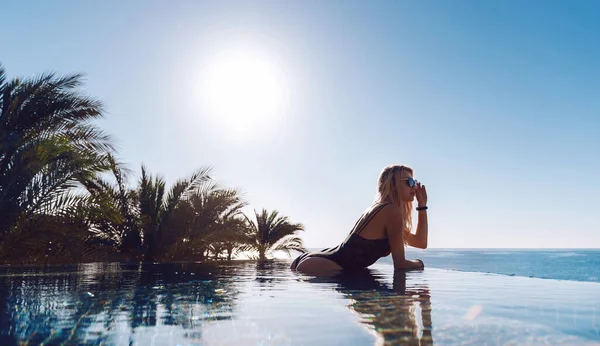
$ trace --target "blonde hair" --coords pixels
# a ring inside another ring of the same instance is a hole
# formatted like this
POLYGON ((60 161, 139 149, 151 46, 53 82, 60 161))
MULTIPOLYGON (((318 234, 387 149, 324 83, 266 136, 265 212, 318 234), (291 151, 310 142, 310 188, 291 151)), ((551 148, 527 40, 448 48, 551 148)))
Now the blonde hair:
POLYGON ((403 228, 404 239, 406 243, 407 233, 411 233, 412 227, 412 201, 405 201, 400 198, 400 191, 399 186, 401 181, 406 178, 406 173, 414 174, 412 168, 402 165, 391 165, 384 168, 379 175, 376 203, 385 203, 390 202, 401 208, 404 223, 403 228))

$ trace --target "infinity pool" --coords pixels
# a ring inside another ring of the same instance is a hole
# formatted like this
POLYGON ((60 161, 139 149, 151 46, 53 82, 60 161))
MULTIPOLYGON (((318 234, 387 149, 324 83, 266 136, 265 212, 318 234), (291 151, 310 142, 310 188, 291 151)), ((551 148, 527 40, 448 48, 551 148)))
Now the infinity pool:
POLYGON ((600 283, 550 280, 442 270, 428 268, 421 272, 395 273, 390 265, 376 264, 372 269, 355 275, 320 278, 299 275, 290 271, 288 261, 235 261, 216 264, 132 264, 106 263, 43 267, 0 267, 0 304, 2 311, 0 326, 0 345, 79 344, 112 345, 467 345, 600 345, 600 283))

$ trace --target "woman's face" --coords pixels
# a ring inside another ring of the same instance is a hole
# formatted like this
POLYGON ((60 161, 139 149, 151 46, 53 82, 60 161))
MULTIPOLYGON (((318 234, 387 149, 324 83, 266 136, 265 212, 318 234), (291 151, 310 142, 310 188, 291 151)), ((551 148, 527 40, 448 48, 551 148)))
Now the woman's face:
POLYGON ((412 173, 408 172, 405 171, 401 180, 399 185, 399 189, 400 199, 404 201, 409 202, 413 201, 415 197, 415 188, 410 186, 409 185, 410 180, 413 180, 412 173))

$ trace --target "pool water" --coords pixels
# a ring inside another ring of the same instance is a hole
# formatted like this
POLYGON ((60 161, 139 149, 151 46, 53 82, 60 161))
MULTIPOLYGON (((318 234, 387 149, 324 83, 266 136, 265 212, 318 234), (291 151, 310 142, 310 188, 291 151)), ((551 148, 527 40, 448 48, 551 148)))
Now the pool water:
POLYGON ((427 268, 423 271, 394 273, 391 265, 377 264, 361 273, 331 277, 302 276, 289 270, 289 261, 274 260, 265 262, 237 261, 219 263, 139 264, 104 263, 40 267, 0 267, 0 345, 81 345, 443 345, 600 345, 600 283, 552 280, 427 268))

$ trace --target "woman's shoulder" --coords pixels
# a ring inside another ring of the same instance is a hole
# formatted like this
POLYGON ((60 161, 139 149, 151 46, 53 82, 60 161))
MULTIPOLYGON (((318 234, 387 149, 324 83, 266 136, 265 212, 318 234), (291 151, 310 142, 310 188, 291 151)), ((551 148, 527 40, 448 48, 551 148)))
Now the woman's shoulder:
POLYGON ((390 202, 375 202, 367 209, 370 210, 381 210, 379 211, 388 210, 392 210, 396 209, 400 210, 400 208, 394 204, 390 202))
POLYGON ((374 210, 379 210, 378 214, 385 217, 386 216, 402 215, 402 212, 401 207, 396 205, 392 203, 379 203, 374 210))
POLYGON ((401 214, 401 209, 397 206, 392 203, 386 202, 375 202, 370 206, 368 207, 362 215, 362 218, 382 217, 386 217, 387 215, 391 215, 399 213, 401 214))

